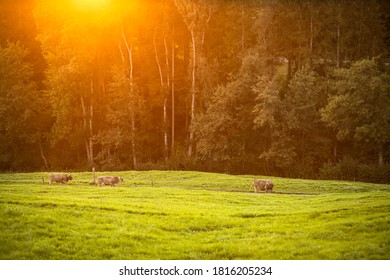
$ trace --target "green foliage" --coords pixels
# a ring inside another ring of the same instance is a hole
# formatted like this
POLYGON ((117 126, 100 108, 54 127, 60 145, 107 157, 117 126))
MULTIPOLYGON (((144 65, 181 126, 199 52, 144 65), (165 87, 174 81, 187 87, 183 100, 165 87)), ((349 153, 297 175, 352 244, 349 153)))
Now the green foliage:
POLYGON ((252 129, 253 125, 252 105, 254 102, 255 96, 250 86, 256 81, 256 76, 262 72, 262 62, 257 54, 249 53, 244 59, 240 70, 236 78, 223 87, 219 87, 211 99, 210 104, 205 113, 200 115, 195 122, 194 128, 198 139, 197 146, 197 150, 201 157, 205 159, 219 161, 234 161, 238 158, 246 158, 246 147, 256 134, 252 129))
POLYGON ((280 98, 280 83, 274 79, 270 79, 266 76, 260 76, 257 83, 254 85, 253 90, 256 95, 256 104, 254 107, 253 113, 255 113, 254 124, 261 128, 265 128, 267 127, 271 129, 276 127, 278 123, 282 122, 280 114, 281 110, 282 102, 280 98))
POLYGON ((289 82, 287 89, 283 89, 283 81, 278 81, 275 77, 271 80, 265 76, 261 77, 253 89, 257 96, 253 112, 255 114, 254 123, 262 132, 263 138, 264 151, 260 154, 260 158, 264 159, 271 168, 280 171, 285 171, 284 175, 293 175, 303 177, 310 177, 319 166, 316 166, 316 162, 322 162, 327 156, 327 143, 323 134, 324 127, 321 122, 319 110, 325 103, 324 92, 324 83, 321 77, 317 75, 307 66, 296 72, 289 82), (320 146, 324 147, 321 149, 317 148, 320 146))
POLYGON ((44 103, 44 97, 41 92, 37 90, 36 84, 33 80, 33 69, 31 64, 25 61, 29 51, 18 43, 7 42, 5 47, 0 46, 0 132, 1 136, 0 149, 0 165, 2 169, 23 168, 27 162, 36 168, 38 162, 33 160, 37 155, 38 146, 41 142, 47 128, 46 110, 44 103))
POLYGON ((336 130, 338 139, 343 140, 350 138, 379 147, 381 152, 382 146, 390 141, 390 75, 380 70, 378 59, 366 59, 354 63, 349 69, 337 69, 335 72, 335 80, 332 85, 333 93, 329 98, 329 101, 325 108, 321 111, 322 117, 327 124, 336 130))
POLYGON ((389 259, 390 236, 389 227, 389 186, 354 182, 299 180, 272 178, 276 193, 254 193, 251 187, 253 176, 235 176, 223 174, 192 172, 147 171, 143 172, 119 172, 111 174, 123 176, 125 181, 116 187, 96 187, 91 185, 92 173, 74 173, 74 180, 65 185, 42 185, 42 176, 47 178, 48 173, 0 174, 1 195, 0 200, 0 259, 131 259, 274 259, 318 259, 322 260, 355 259, 389 259))
POLYGON ((287 91, 285 95, 283 111, 285 115, 284 123, 288 128, 288 132, 292 138, 292 143, 298 156, 296 161, 302 170, 302 175, 305 174, 305 168, 307 174, 312 174, 315 169, 319 167, 315 162, 322 162, 327 159, 329 150, 324 132, 324 126, 321 119, 319 110, 326 104, 325 91, 324 92, 325 84, 323 78, 319 76, 307 66, 296 72, 289 82, 287 91))
POLYGON ((82 170, 93 165, 99 170, 126 170, 135 168, 186 169, 243 173, 270 174, 305 178, 318 177, 319 168, 329 161, 336 162, 346 156, 369 164, 374 161, 372 154, 377 153, 378 163, 387 164, 390 157, 389 112, 389 5, 385 0, 353 1, 306 1, 286 0, 264 1, 207 1, 203 0, 151 1, 110 1, 106 9, 86 9, 74 1, 24 0, 22 5, 17 1, 0 1, 3 18, 0 24, 1 63, 0 146, 0 170, 75 169, 82 170), (193 152, 190 157, 184 155, 190 145, 193 152))
POLYGON ((320 178, 327 179, 341 180, 358 181, 363 181, 379 183, 386 183, 390 181, 390 166, 387 164, 380 166, 372 164, 364 164, 357 161, 348 157, 346 157, 336 163, 331 163, 331 162, 324 164, 320 170, 320 178))
MULTIPOLYGON (((137 87, 134 83, 128 76, 128 70, 122 65, 120 66, 114 65, 111 70, 112 80, 108 86, 108 90, 106 94, 107 106, 107 111, 105 115, 106 126, 94 137, 95 142, 102 145, 103 149, 99 153, 96 158, 101 165, 103 169, 111 168, 111 170, 124 169, 126 165, 121 163, 121 158, 118 154, 122 152, 124 147, 129 146, 134 139, 132 123, 140 119, 143 106, 143 102, 142 97, 137 87)), ((125 155, 129 156, 132 154, 126 151, 125 155)), ((141 136, 137 135, 138 139, 141 136)))
POLYGON ((0 129, 10 135, 17 136, 26 137, 26 132, 30 130, 28 125, 32 122, 37 109, 30 104, 35 98, 40 101, 35 83, 32 80, 33 73, 31 65, 25 61, 28 51, 19 44, 21 43, 12 43, 8 42, 6 47, 0 47, 0 63, 1 67, 0 74, 0 92, 1 104, 0 111, 1 125, 0 129))
POLYGON ((292 79, 289 81, 288 90, 285 96, 285 106, 284 110, 287 111, 288 127, 293 130, 297 129, 304 132, 310 132, 314 128, 319 126, 320 120, 319 108, 324 104, 323 83, 319 77, 307 66, 296 72, 292 79))
POLYGON ((386 143, 390 138, 390 132, 389 128, 390 120, 390 97, 389 93, 390 85, 390 76, 385 73, 381 73, 378 67, 378 62, 374 59, 369 60, 362 60, 355 63, 348 69, 342 69, 336 70, 335 74, 336 80, 333 85, 334 94, 331 96, 328 104, 322 112, 323 119, 331 126, 338 130, 338 138, 341 140, 352 137, 359 141, 373 142, 379 144, 386 143))

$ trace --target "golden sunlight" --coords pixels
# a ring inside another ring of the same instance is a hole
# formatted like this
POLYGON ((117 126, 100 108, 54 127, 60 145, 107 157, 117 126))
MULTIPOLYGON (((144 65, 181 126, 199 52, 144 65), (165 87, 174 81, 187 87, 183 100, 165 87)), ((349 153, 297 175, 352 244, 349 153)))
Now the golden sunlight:
POLYGON ((72 0, 72 1, 75 5, 76 6, 83 9, 98 9, 106 7, 109 3, 110 5, 111 0, 72 0))

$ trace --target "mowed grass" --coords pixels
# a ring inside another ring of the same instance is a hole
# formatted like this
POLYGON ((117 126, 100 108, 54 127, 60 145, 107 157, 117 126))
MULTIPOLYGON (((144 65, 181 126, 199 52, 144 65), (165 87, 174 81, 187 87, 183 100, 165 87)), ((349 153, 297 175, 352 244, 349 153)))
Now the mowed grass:
POLYGON ((123 176, 125 182, 115 187, 97 187, 90 185, 92 173, 73 173, 74 179, 65 186, 59 184, 47 185, 48 173, 0 174, 0 259, 219 259, 390 259, 390 186, 351 182, 303 180, 272 178, 275 186, 275 193, 254 193, 251 186, 254 176, 238 176, 197 172, 151 171, 131 172, 104 173, 123 176), (42 184, 42 175, 45 179, 45 185, 42 184))

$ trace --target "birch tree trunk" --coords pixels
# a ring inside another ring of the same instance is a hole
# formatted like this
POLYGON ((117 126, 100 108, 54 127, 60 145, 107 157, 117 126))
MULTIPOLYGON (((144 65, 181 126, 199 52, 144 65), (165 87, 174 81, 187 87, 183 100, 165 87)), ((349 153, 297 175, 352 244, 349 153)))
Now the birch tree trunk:
MULTIPOLYGON (((164 81, 161 64, 160 63, 158 55, 156 41, 156 37, 157 27, 156 27, 154 36, 153 41, 155 53, 156 62, 159 70, 160 79, 160 83, 161 93, 166 96, 166 91, 168 90, 169 86, 169 77, 168 70, 167 73, 167 84, 165 87, 164 81)), ((164 99, 163 110, 163 114, 164 136, 164 156, 166 163, 168 160, 169 151, 168 146, 168 131, 167 110, 167 98, 164 99)), ((166 61, 167 66, 167 70, 169 65, 167 53, 167 49, 165 35, 164 38, 164 42, 166 61)))
POLYGON ((163 112, 164 130, 164 151, 165 161, 168 162, 169 151, 168 140, 168 128, 167 111, 167 99, 166 97, 164 101, 163 112))
POLYGON ((135 142, 136 132, 135 123, 134 92, 133 70, 132 50, 132 46, 129 44, 124 32, 123 27, 122 28, 121 32, 127 51, 128 51, 129 67, 129 90, 130 88, 129 97, 129 108, 130 112, 131 132, 131 144, 132 150, 133 164, 133 168, 137 170, 138 162, 137 164, 136 147, 135 142))
POLYGON ((336 50, 336 67, 339 68, 340 66, 340 43, 341 45, 340 38, 340 31, 341 13, 341 4, 339 0, 338 4, 337 21, 337 36, 336 45, 337 43, 336 50))
POLYGON ((90 83, 91 89, 91 98, 89 112, 89 133, 88 137, 89 145, 89 154, 90 156, 89 163, 93 165, 94 163, 93 143, 93 139, 92 141, 93 135, 93 119, 94 111, 93 102, 94 90, 93 75, 91 72, 91 85, 90 83))
POLYGON ((195 106, 196 84, 196 45, 194 32, 194 28, 192 28, 190 32, 191 32, 192 50, 192 57, 191 74, 192 72, 191 79, 191 105, 190 112, 191 118, 190 116, 189 133, 189 139, 188 156, 191 157, 193 152, 193 145, 194 133, 191 125, 194 119, 195 115, 195 106))
POLYGON ((183 17, 185 23, 190 33, 191 39, 191 61, 190 65, 191 79, 191 87, 190 91, 191 99, 190 109, 188 126, 189 134, 188 156, 192 157, 194 148, 194 133, 192 125, 195 117, 196 106, 197 82, 196 76, 197 60, 204 41, 206 29, 211 17, 215 3, 215 1, 197 0, 173 0, 176 6, 183 17))
POLYGON ((172 109, 171 116, 171 154, 174 154, 175 136, 175 47, 174 34, 174 30, 173 28, 172 37, 172 48, 171 55, 172 53, 171 64, 171 105, 172 109))
POLYGON ((381 144, 379 145, 378 154, 378 162, 379 166, 383 166, 384 162, 383 149, 383 145, 381 144))
POLYGON ((84 97, 80 95, 80 99, 82 111, 83 124, 84 136, 84 142, 86 151, 87 159, 88 163, 91 164, 92 162, 92 158, 90 146, 89 137, 88 137, 90 133, 89 132, 90 126, 87 124, 91 122, 88 119, 88 115, 87 109, 85 103, 84 97))
POLYGON ((40 153, 42 159, 44 163, 45 169, 48 170, 49 170, 48 162, 44 154, 43 148, 42 141, 41 137, 39 137, 39 143, 38 141, 40 153))
MULTIPOLYGON (((336 45, 337 43, 336 50, 336 67, 339 68, 340 66, 340 30, 341 12, 341 4, 339 0, 338 4, 337 21, 337 36, 336 45)), ((333 158, 336 163, 338 151, 338 147, 337 142, 338 142, 337 137, 334 142, 333 153, 333 158)))
POLYGON ((314 35, 313 18, 313 5, 312 0, 310 0, 309 4, 310 14, 310 39, 309 43, 310 61, 310 65, 312 65, 313 57, 313 39, 314 35))

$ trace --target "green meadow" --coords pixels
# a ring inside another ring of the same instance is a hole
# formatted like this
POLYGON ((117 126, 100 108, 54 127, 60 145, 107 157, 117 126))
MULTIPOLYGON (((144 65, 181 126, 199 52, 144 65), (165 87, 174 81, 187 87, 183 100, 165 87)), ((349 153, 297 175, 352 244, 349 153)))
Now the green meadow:
POLYGON ((131 259, 194 259, 198 260, 223 259, 273 259, 277 260, 298 259, 390 259, 390 186, 355 182, 306 180, 273 178, 275 193, 254 193, 251 186, 254 176, 247 176, 194 172, 166 171, 129 171, 104 174, 124 176, 124 182, 115 187, 108 186, 98 187, 91 185, 92 173, 72 173, 74 180, 65 185, 58 184, 48 185, 48 173, 30 173, 0 174, 0 259, 131 259), (41 184, 43 176, 46 184, 41 184))

